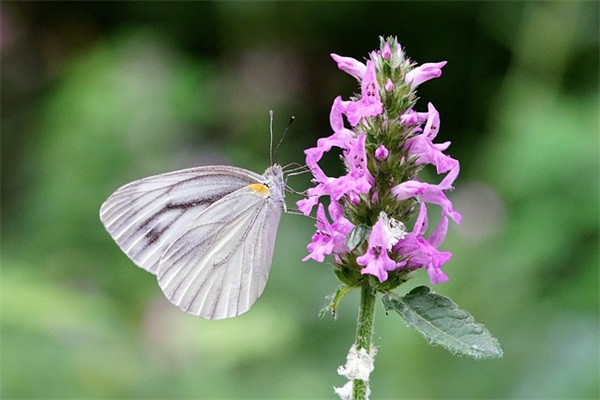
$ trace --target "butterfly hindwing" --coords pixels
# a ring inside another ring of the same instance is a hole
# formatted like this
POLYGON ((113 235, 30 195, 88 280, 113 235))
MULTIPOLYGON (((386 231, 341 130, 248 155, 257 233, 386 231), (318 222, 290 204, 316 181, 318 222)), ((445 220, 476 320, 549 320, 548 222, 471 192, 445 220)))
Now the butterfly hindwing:
POLYGON ((213 204, 197 217, 186 232, 166 251, 160 261, 158 272, 158 281, 167 298, 186 312, 212 319, 233 317, 247 311, 260 295, 266 284, 271 263, 277 227, 281 213, 281 205, 258 195, 247 186, 227 196, 213 204))

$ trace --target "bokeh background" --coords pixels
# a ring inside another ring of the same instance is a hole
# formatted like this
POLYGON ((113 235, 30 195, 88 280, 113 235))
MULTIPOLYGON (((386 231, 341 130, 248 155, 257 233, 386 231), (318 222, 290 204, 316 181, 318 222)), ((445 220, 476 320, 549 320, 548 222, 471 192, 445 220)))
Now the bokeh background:
MULTIPOLYGON (((451 281, 433 288, 473 314, 501 341, 505 354, 503 359, 482 361, 454 357, 441 348, 431 347, 396 316, 377 308, 376 339, 379 351, 372 379, 373 398, 598 398, 599 367, 599 197, 599 51, 598 2, 34 2, 1 2, 1 36, 2 151, 1 396, 5 398, 263 398, 298 399, 333 398, 332 386, 345 383, 336 373, 353 341, 358 293, 350 293, 342 304, 338 320, 318 319, 318 312, 338 285, 328 265, 300 261, 313 230, 311 220, 290 214, 282 218, 270 281, 263 296, 249 313, 228 321, 207 321, 184 314, 164 300, 153 276, 134 266, 108 237, 97 216, 100 205, 113 190, 132 179, 181 168, 216 163, 232 164, 261 172, 268 166, 268 109, 275 110, 275 134, 281 134, 291 114, 297 117, 276 156, 279 163, 303 162, 303 150, 329 134, 328 110, 338 93, 347 98, 357 89, 354 79, 337 69, 329 52, 361 58, 378 46, 378 35, 396 35, 416 63, 448 60, 442 76, 419 87, 421 111, 430 100, 440 112, 442 124, 439 141, 453 141, 448 153, 462 162, 452 199, 464 218, 462 226, 453 225, 443 248, 455 254, 444 269, 451 281)), ((427 281, 423 271, 399 290, 403 293, 427 281)), ((289 181, 296 190, 308 188, 308 176, 298 176, 289 181)), ((289 207, 298 198, 288 195, 289 207)))

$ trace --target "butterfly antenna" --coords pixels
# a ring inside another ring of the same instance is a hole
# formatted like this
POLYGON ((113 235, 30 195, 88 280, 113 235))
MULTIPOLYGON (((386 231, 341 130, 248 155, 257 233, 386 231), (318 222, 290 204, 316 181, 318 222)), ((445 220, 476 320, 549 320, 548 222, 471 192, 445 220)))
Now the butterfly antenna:
POLYGON ((287 132, 291 125, 295 120, 295 116, 291 116, 287 126, 286 127, 283 132, 281 137, 276 146, 274 152, 276 154, 280 146, 284 139, 287 132))
POLYGON ((273 114, 274 116, 273 110, 269 110, 270 122, 270 146, 269 150, 270 154, 270 165, 273 165, 273 114))

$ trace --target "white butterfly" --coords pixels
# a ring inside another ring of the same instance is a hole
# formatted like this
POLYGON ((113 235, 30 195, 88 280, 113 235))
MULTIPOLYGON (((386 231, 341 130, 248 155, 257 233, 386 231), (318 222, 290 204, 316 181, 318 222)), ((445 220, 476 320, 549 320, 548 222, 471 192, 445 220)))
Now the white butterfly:
POLYGON ((159 285, 169 301, 188 313, 211 319, 230 318, 246 312, 263 292, 271 265, 277 229, 282 211, 285 207, 283 173, 280 165, 272 165, 262 176, 244 169, 227 166, 211 166, 192 168, 154 176, 135 181, 118 189, 105 201, 100 210, 100 218, 106 229, 125 254, 138 266, 157 276, 159 285))

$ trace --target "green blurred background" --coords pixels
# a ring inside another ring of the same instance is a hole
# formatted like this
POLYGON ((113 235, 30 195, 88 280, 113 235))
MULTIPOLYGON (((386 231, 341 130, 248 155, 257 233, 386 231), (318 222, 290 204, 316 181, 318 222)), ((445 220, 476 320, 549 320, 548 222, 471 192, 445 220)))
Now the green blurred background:
MULTIPOLYGON (((469 311, 501 340, 505 354, 503 359, 482 361, 454 357, 439 347, 431 347, 395 315, 386 316, 381 305, 377 309, 376 340, 379 350, 372 379, 373 398, 598 398, 599 316, 599 177, 598 2, 66 2, 4 2, 0 5, 2 70, 2 258, 1 393, 3 398, 333 398, 332 386, 345 383, 336 373, 353 341, 358 293, 351 293, 342 304, 338 321, 318 318, 318 312, 338 285, 328 265, 301 261, 313 229, 311 220, 288 214, 282 218, 270 280, 265 293, 250 312, 233 320, 207 321, 184 314, 164 299, 154 277, 130 263, 106 234, 97 216, 100 205, 115 188, 133 179, 190 166, 226 163, 262 172, 268 165, 268 109, 275 110, 275 134, 282 132, 290 115, 297 117, 277 155, 279 163, 303 162, 303 150, 330 133, 328 108, 339 93, 347 99, 357 87, 353 78, 337 70, 329 52, 361 58, 378 46, 378 35, 396 35, 416 63, 448 60, 442 78, 420 86, 419 111, 431 100, 440 112, 442 124, 439 141, 452 140, 449 152, 462 166, 452 197, 464 218, 462 226, 452 225, 444 249, 455 253, 445 270, 451 281, 433 288, 469 311)), ((422 271, 399 292, 428 282, 422 271)), ((298 191, 308 187, 308 176, 289 180, 298 191)), ((288 207, 298 198, 289 194, 288 207)))

